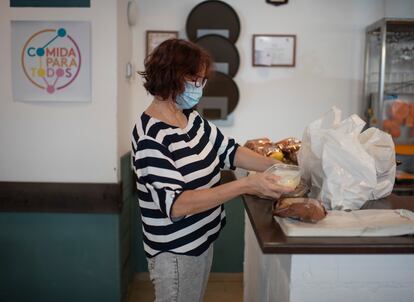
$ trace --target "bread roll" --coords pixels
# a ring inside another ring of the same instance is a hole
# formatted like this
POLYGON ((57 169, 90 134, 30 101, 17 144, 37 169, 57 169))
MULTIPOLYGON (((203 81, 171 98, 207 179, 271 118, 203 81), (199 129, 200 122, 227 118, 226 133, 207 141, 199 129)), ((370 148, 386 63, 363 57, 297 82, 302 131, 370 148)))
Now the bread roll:
POLYGON ((244 146, 249 149, 259 154, 266 156, 268 152, 269 148, 273 147, 273 145, 271 141, 267 138, 258 138, 260 139, 255 139, 249 140, 246 142, 244 146))
POLYGON ((326 211, 322 203, 318 200, 311 198, 303 198, 285 198, 278 201, 275 205, 273 209, 273 215, 281 217, 287 217, 300 220, 304 222, 310 222, 315 223, 323 219, 326 215, 326 211))

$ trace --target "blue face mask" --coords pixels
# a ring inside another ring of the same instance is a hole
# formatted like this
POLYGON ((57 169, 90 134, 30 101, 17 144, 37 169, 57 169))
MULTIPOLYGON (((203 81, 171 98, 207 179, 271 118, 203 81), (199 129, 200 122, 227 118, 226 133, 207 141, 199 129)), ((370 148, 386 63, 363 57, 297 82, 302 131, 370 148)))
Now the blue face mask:
POLYGON ((198 104, 203 93, 203 86, 197 87, 196 87, 194 83, 190 82, 185 82, 185 87, 184 92, 176 97, 177 106, 182 109, 189 109, 197 105, 198 104))

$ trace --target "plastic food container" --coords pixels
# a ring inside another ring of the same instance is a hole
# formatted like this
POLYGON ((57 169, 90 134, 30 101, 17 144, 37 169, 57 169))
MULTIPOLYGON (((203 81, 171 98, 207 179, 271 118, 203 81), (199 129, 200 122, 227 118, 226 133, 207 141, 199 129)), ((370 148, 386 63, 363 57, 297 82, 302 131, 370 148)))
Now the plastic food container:
POLYGON ((266 173, 270 173, 272 174, 280 177, 279 181, 277 182, 278 184, 289 188, 294 189, 299 185, 301 178, 300 168, 299 167, 294 165, 280 164, 274 164, 264 172, 266 173))
POLYGON ((282 193, 281 197, 279 198, 289 198, 306 197, 310 190, 309 185, 304 181, 301 179, 299 184, 292 192, 288 192, 282 193))

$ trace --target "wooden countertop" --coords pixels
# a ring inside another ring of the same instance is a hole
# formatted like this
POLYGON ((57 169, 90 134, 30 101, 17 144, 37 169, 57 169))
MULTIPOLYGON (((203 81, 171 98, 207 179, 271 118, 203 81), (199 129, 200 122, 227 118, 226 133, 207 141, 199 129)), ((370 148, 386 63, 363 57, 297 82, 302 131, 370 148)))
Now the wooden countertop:
MULTIPOLYGON (((249 195, 243 195, 244 204, 257 239, 263 253, 270 254, 274 253, 281 254, 387 254, 414 253, 414 235, 407 236, 387 237, 286 237, 278 224, 272 217, 272 201, 263 199, 249 195)), ((386 198, 381 200, 367 202, 363 207, 366 209, 395 209, 402 208, 409 209, 414 211, 414 196, 398 196, 393 194, 386 198)))

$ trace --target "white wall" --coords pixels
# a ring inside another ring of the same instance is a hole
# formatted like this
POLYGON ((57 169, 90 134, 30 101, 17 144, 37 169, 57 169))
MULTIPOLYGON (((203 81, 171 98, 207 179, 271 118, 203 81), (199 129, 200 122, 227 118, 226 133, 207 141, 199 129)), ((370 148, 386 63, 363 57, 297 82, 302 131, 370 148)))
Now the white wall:
POLYGON ((90 182, 117 182, 117 128, 116 124, 117 70, 117 6, 115 0, 91 0, 91 8, 9 8, 9 1, 1 0, 0 5, 0 54, 0 181, 90 182), (91 22, 92 76, 92 103, 19 103, 13 101, 11 87, 11 51, 10 20, 85 20, 91 22))
MULTIPOLYGON (((225 0, 236 10, 241 22, 241 33, 236 45, 240 54, 241 64, 235 79, 240 91, 240 100, 233 116, 235 122, 232 126, 220 128, 227 134, 236 138, 242 144, 246 139, 265 136, 275 140, 290 136, 301 137, 305 126, 328 110, 333 104, 342 108, 345 114, 360 113, 362 107, 361 103, 363 68, 364 28, 384 16, 384 2, 377 0, 320 0, 316 1, 300 0, 290 1, 288 5, 278 7, 269 5, 265 1, 237 0, 225 0), (295 68, 274 68, 252 67, 252 35, 260 33, 279 34, 289 33, 297 35, 297 62, 295 68)), ((138 0, 139 8, 139 23, 134 32, 134 58, 138 61, 137 68, 143 68, 146 30, 179 30, 181 38, 186 38, 185 29, 186 18, 193 7, 201 1, 193 0, 168 1, 156 0, 149 1, 138 0)), ((134 91, 135 102, 132 119, 143 111, 151 100, 140 84, 134 91)))
POLYGON ((385 0, 384 15, 388 18, 414 18, 414 1, 412 0, 385 0))
MULTIPOLYGON (((129 62, 133 62, 133 27, 129 26, 126 16, 128 0, 117 0, 117 27, 118 25, 117 34, 117 139, 118 146, 117 155, 119 161, 121 156, 130 151, 131 147, 130 138, 130 134, 133 126, 132 121, 130 118, 133 102, 132 95, 132 85, 137 85, 135 76, 126 79, 126 64, 129 62)), ((118 179, 120 179, 120 171, 118 168, 118 179)))
MULTIPOLYGON (((185 21, 190 11, 201 0, 138 0, 138 24, 132 29, 126 25, 126 0, 91 0, 91 8, 9 8, 9 1, 1 0, 0 5, 0 54, 0 176, 0 181, 92 182, 118 182, 119 157, 129 150, 130 131, 135 120, 151 101, 142 86, 140 77, 134 76, 130 81, 124 77, 126 61, 132 60, 138 70, 142 70, 145 50, 145 30, 179 30, 181 37, 185 38, 185 21), (92 103, 22 103, 14 102, 12 97, 11 69, 10 20, 78 20, 91 22, 92 76, 92 103)), ((301 137, 303 127, 334 105, 343 108, 346 114, 360 111, 360 99, 362 88, 363 43, 365 26, 386 15, 393 17, 412 17, 414 2, 409 0, 368 0, 360 1, 320 0, 316 1, 296 0, 285 6, 273 7, 262 1, 238 0, 226 0, 237 12, 241 21, 241 32, 237 45, 241 58, 240 69, 235 79, 240 89, 240 102, 233 115, 234 123, 231 127, 221 127, 223 131, 243 143, 246 139, 265 135, 275 139, 291 136, 301 137), (251 38, 254 33, 292 33, 297 35, 297 68, 252 68, 251 63, 251 38)))

